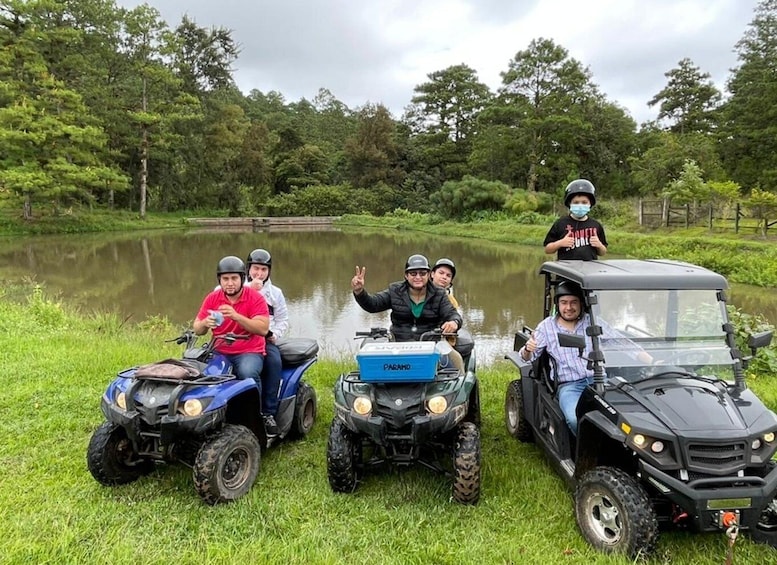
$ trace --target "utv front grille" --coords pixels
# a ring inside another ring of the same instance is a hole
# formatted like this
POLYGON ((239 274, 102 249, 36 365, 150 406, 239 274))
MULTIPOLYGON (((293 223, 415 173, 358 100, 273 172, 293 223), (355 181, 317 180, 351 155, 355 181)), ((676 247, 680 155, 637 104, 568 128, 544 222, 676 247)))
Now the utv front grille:
POLYGON ((688 469, 693 471, 718 475, 734 472, 745 467, 746 447, 746 442, 734 442, 732 443, 708 444, 693 443, 688 445, 688 469))

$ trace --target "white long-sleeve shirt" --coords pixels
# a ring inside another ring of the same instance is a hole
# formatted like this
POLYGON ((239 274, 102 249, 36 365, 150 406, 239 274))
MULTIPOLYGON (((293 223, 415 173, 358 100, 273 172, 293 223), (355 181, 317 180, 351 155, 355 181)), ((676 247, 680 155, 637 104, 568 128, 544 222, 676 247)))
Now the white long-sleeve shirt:
POLYGON ((280 338, 284 336, 289 328, 289 319, 287 306, 284 294, 280 288, 272 284, 271 279, 266 279, 260 292, 264 297, 267 302, 270 312, 270 330, 276 338, 280 338))

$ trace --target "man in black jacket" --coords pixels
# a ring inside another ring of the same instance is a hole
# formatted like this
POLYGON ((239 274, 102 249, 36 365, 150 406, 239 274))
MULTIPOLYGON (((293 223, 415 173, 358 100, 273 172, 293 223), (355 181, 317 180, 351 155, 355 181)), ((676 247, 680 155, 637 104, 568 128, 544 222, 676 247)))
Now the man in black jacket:
POLYGON ((387 289, 374 294, 367 293, 364 288, 366 267, 356 267, 356 273, 351 282, 353 293, 356 301, 366 312, 375 313, 391 309, 391 330, 396 341, 409 341, 418 340, 423 333, 440 327, 446 333, 454 333, 462 326, 462 318, 451 303, 445 291, 434 286, 430 279, 431 268, 426 256, 416 254, 410 256, 406 262, 404 281, 391 283, 387 289))

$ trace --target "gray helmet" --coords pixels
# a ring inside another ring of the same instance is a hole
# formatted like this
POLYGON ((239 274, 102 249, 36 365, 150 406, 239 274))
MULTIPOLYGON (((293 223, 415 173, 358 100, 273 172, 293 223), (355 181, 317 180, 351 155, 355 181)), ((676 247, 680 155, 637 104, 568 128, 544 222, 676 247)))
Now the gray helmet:
POLYGON ((432 271, 436 271, 440 266, 445 266, 449 268, 452 272, 451 281, 455 278, 456 274, 456 268, 454 263, 451 259, 445 258, 438 259, 433 268, 432 271))
POLYGON ((585 179, 576 179, 568 184, 565 190, 565 198, 564 202, 566 207, 569 207, 571 199, 576 195, 581 194, 587 195, 590 200, 591 207, 595 204, 595 187, 591 182, 585 179))
POLYGON ((570 281, 561 281, 556 287, 554 297, 554 303, 558 306, 559 298, 563 296, 575 296, 579 298, 581 302, 581 306, 584 302, 584 296, 582 290, 578 284, 570 281))
POLYGON ((431 271, 431 268, 429 264, 428 259, 424 256, 419 254, 415 254, 410 256, 406 262, 405 268, 405 272, 412 270, 424 270, 431 271))
POLYGON ((272 256, 266 249, 256 248, 248 256, 246 262, 246 270, 250 269, 250 266, 254 264, 263 265, 268 267, 268 278, 272 268, 272 256))
POLYGON ((246 268, 244 262, 239 257, 233 256, 225 256, 217 263, 217 280, 220 280, 220 276, 224 274, 239 274, 241 277, 241 282, 244 283, 246 275, 246 268))

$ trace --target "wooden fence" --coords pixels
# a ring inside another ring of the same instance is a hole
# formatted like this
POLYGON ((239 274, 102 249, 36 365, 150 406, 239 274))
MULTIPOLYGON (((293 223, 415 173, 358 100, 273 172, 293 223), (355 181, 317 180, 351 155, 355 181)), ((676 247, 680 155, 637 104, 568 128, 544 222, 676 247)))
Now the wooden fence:
POLYGON ((703 204, 673 204, 667 200, 656 200, 640 199, 638 209, 640 225, 652 227, 681 227, 704 226, 716 231, 732 231, 736 233, 756 233, 766 236, 769 229, 777 224, 777 219, 770 220, 766 218, 754 218, 747 215, 740 203, 730 206, 715 206, 711 203, 703 204))

